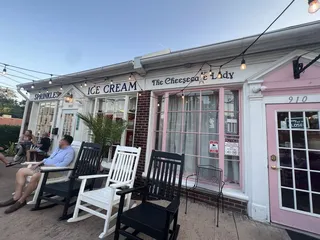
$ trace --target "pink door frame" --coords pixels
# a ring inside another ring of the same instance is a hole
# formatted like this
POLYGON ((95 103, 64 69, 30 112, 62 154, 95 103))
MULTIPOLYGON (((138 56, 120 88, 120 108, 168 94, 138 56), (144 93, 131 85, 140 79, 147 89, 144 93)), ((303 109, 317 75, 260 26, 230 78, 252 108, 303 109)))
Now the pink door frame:
POLYGON ((277 111, 295 111, 299 110, 303 111, 314 110, 320 111, 320 103, 315 103, 313 104, 286 104, 266 105, 266 111, 268 150, 269 183, 270 201, 270 206, 271 222, 277 223, 283 225, 317 234, 320 234, 320 217, 308 215, 308 214, 299 213, 294 210, 290 211, 281 207, 280 202, 280 189, 279 185, 280 181, 280 171, 272 169, 270 167, 275 165, 279 169, 279 158, 277 146, 278 139, 277 138, 277 111), (277 161, 271 161, 271 156, 273 155, 277 156, 277 161))

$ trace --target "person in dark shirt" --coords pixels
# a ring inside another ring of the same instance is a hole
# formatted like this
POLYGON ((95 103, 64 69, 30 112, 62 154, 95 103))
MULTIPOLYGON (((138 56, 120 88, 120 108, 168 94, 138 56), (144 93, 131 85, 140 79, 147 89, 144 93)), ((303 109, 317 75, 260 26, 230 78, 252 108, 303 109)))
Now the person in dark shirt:
POLYGON ((51 144, 50 138, 48 133, 44 133, 42 136, 42 137, 39 144, 36 145, 36 147, 31 149, 27 151, 27 162, 29 162, 33 153, 44 153, 48 152, 51 144))

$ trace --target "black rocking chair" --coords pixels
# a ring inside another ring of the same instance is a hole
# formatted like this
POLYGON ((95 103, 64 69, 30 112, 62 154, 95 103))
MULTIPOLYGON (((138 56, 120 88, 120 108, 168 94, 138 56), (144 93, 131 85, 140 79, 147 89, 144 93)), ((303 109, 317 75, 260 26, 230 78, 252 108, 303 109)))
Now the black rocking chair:
MULTIPOLYGON (((221 199, 222 207, 222 212, 224 212, 224 203, 223 188, 225 183, 222 179, 223 175, 223 173, 222 169, 209 165, 199 165, 198 167, 197 165, 196 173, 190 175, 186 177, 186 203, 185 214, 187 214, 187 206, 189 194, 190 189, 191 190, 195 190, 199 187, 198 183, 202 181, 208 184, 208 182, 212 184, 212 186, 216 188, 214 191, 210 191, 210 196, 214 198, 215 198, 217 207, 217 225, 216 225, 218 228, 219 220, 220 201, 221 199), (195 176, 194 186, 190 188, 187 187, 188 179, 194 176, 195 176)), ((194 198, 194 203, 195 201, 195 196, 194 198)))
MULTIPOLYGON (((76 203, 76 199, 73 203, 71 201, 73 197, 77 197, 80 189, 81 181, 77 180, 79 176, 97 174, 100 166, 101 160, 101 145, 93 143, 85 143, 83 142, 81 146, 73 169, 68 168, 51 170, 44 170, 40 171, 45 174, 44 175, 38 198, 34 208, 33 207, 32 211, 45 209, 58 205, 56 204, 63 205, 64 207, 62 215, 58 220, 64 220, 69 218, 73 214, 68 214, 68 209, 76 203), (61 172, 63 171, 72 171, 70 176, 69 181, 50 184, 46 185, 46 182, 50 173, 57 172, 61 172), (40 206, 41 200, 45 200, 54 204, 47 204, 44 206, 40 206), (61 198, 63 199, 57 199, 56 197, 61 198)), ((84 187, 87 189, 93 189, 94 181, 88 181, 88 184, 84 187)))
POLYGON ((119 239, 120 234, 131 240, 142 240, 136 235, 143 233, 155 239, 167 240, 170 235, 170 240, 177 239, 179 231, 180 225, 177 224, 180 201, 180 197, 182 178, 184 166, 184 155, 162 152, 153 150, 145 184, 140 187, 124 190, 116 193, 121 196, 114 238, 115 240, 119 239), (140 192, 142 196, 142 203, 135 207, 124 212, 123 211, 125 196, 126 195, 135 192, 140 192), (171 202, 166 208, 147 201, 152 199, 153 200, 166 200, 171 202), (135 229, 133 233, 125 231, 129 228, 135 229), (171 224, 173 221, 173 227, 170 229, 171 224), (178 180, 178 185, 176 186, 176 180, 178 180))

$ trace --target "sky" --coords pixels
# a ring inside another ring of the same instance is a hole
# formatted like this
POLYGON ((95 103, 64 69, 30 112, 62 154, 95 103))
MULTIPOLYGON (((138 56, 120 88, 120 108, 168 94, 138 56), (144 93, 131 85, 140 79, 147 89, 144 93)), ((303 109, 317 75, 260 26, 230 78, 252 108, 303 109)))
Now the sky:
MULTIPOLYGON (((55 74, 65 74, 131 60, 135 57, 166 49, 174 51, 205 45, 261 33, 281 12, 288 5, 291 0, 270 0, 266 1, 248 0, 237 1, 205 0, 95 0, 88 1, 80 0, 60 0, 50 1, 36 0, 30 1, 20 0, 1 1, 0 10, 0 62, 55 74)), ((313 21, 320 20, 320 11, 314 14, 309 14, 307 0, 296 0, 283 16, 275 23, 271 30, 313 21)), ((15 77, 15 82, 0 76, 0 86, 5 84, 12 86, 19 82, 27 81, 15 77)), ((41 78, 47 78, 43 75, 36 75, 41 78)))

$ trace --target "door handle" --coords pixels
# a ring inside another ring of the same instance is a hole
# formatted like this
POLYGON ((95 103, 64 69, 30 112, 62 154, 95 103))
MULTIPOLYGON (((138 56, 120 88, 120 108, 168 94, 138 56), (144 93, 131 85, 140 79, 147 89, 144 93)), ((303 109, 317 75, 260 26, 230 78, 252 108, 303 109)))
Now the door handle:
POLYGON ((281 169, 274 165, 270 167, 272 168, 270 169, 276 170, 281 169))

